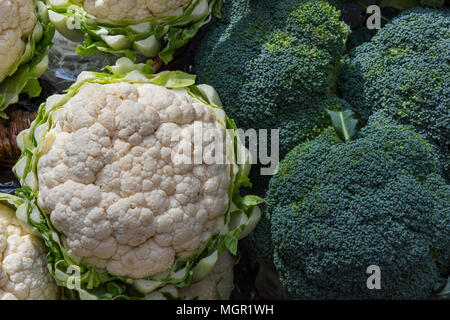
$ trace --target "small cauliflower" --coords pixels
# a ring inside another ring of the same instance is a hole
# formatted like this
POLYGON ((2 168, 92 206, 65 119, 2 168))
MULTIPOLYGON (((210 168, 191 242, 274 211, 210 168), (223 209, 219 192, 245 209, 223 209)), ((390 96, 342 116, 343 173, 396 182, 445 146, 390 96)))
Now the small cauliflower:
POLYGON ((0 194, 0 300, 52 300, 58 298, 58 289, 47 268, 47 264, 45 255, 47 251, 42 240, 26 231, 15 215, 15 211, 10 206, 5 204, 5 199, 14 199, 16 198, 8 195, 0 194))
POLYGON ((233 279, 233 268, 236 262, 234 257, 230 253, 226 253, 219 257, 216 264, 207 277, 196 283, 194 283, 187 287, 181 289, 179 292, 180 297, 203 300, 224 300, 229 299, 231 292, 234 288, 233 279))
POLYGON ((201 27, 211 21, 212 15, 220 16, 221 0, 90 0, 80 1, 56 0, 47 0, 49 7, 49 18, 62 35, 73 41, 85 41, 76 50, 81 55, 91 55, 99 52, 105 52, 120 56, 130 56, 130 54, 136 54, 151 58, 159 56, 163 62, 167 64, 172 60, 174 52, 188 43, 195 35, 201 27))
POLYGON ((282 284, 294 299, 377 299, 396 300, 429 299, 448 277, 450 272, 450 187, 442 177, 436 150, 419 134, 410 128, 399 124, 386 112, 378 111, 369 118, 369 122, 357 133, 355 129, 356 123, 351 112, 331 112, 335 129, 327 129, 314 140, 298 145, 280 162, 279 170, 271 179, 266 197, 267 209, 262 219, 264 223, 255 231, 255 242, 257 249, 269 263, 273 262, 282 284), (370 283, 370 265, 381 268, 381 288, 373 290, 366 284, 370 283))
POLYGON ((3 110, 9 105, 17 102, 19 94, 23 92, 32 97, 38 96, 41 90, 37 81, 37 79, 46 69, 48 62, 47 57, 48 51, 53 35, 53 27, 48 24, 47 10, 44 3, 40 1, 26 0, 2 0, 0 3, 0 116, 5 117, 3 110))
POLYGON ((28 37, 33 30, 37 20, 34 4, 34 0, 18 0, 16 1, 0 1, 0 61, 3 61, 0 65, 0 82, 3 81, 11 70, 19 61, 24 52, 28 37))
POLYGON ((449 57, 450 53, 449 39, 450 19, 450 8, 444 8, 438 9, 418 7, 404 11, 393 19, 374 36, 371 41, 355 48, 347 55, 338 84, 340 94, 365 123, 371 115, 380 110, 386 112, 400 123, 414 128, 439 150, 439 156, 445 179, 450 182, 450 75, 449 57))
MULTIPOLYGON (((134 64, 126 58, 121 58, 111 70, 114 74, 82 73, 66 95, 50 97, 41 107, 37 118, 30 128, 19 135, 18 143, 24 153, 14 169, 24 188, 22 195, 33 203, 37 200, 42 211, 40 220, 33 226, 46 235, 49 248, 60 248, 54 254, 54 274, 60 284, 67 286, 67 266, 78 266, 84 280, 79 291, 82 298, 94 295, 91 291, 103 283, 113 282, 126 291, 126 285, 131 285, 146 298, 170 284, 177 284, 181 288, 204 279, 217 263, 217 257, 229 252, 236 255, 238 239, 247 235, 255 226, 261 216, 257 205, 261 200, 254 196, 240 197, 239 186, 248 185, 249 159, 238 164, 236 149, 245 150, 239 139, 234 122, 227 118, 220 105, 220 101, 213 88, 205 85, 195 86, 195 77, 181 72, 168 72, 154 75, 144 72, 148 66, 134 64)), ((102 298, 117 298, 125 294, 120 289, 95 296, 102 298)))

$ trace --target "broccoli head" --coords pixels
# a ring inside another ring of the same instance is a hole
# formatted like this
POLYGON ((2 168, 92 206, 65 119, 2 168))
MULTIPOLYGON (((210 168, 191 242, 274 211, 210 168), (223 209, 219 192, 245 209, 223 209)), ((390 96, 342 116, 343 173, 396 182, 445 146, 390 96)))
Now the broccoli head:
POLYGON ((273 247, 272 258, 283 284, 295 298, 305 299, 424 299, 431 295, 435 287, 450 271, 450 188, 440 176, 434 148, 411 128, 394 123, 382 112, 377 112, 360 132, 358 138, 345 143, 338 138, 334 130, 328 129, 312 141, 299 145, 291 151, 281 163, 277 174, 271 179, 267 196, 267 211, 261 228, 256 229, 256 237, 260 246, 271 247, 266 244, 271 241, 273 247), (368 290, 366 283, 368 278, 367 268, 372 265, 380 266, 381 274, 381 289, 368 290))
POLYGON ((450 17, 450 9, 415 8, 403 12, 378 32, 371 42, 363 44, 352 51, 345 63, 339 83, 339 90, 343 98, 351 104, 353 110, 365 121, 375 110, 384 109, 400 123, 412 126, 429 141, 439 149, 445 177, 447 181, 450 177, 450 76, 450 66, 448 60, 450 53, 449 39, 450 17))
POLYGON ((280 129, 281 154, 285 154, 295 145, 318 135, 329 123, 323 111, 325 107, 335 109, 346 108, 347 104, 332 94, 336 86, 336 80, 344 52, 348 29, 343 22, 339 21, 340 13, 332 4, 322 0, 236 0, 225 2, 223 6, 223 19, 212 26, 199 45, 195 61, 199 82, 210 83, 217 88, 227 113, 235 119, 238 126, 244 129, 280 129))

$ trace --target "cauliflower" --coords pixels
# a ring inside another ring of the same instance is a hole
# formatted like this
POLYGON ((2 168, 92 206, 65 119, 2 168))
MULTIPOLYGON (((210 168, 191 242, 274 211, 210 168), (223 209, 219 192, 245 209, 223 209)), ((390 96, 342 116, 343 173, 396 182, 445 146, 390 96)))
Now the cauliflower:
POLYGON ((230 183, 230 164, 197 165, 185 164, 183 159, 174 158, 172 163, 172 152, 178 153, 190 140, 196 123, 202 123, 204 130, 225 132, 225 128, 215 120, 214 115, 206 105, 196 100, 185 91, 178 93, 157 85, 121 83, 103 84, 85 83, 58 116, 57 125, 47 134, 53 137, 52 143, 40 157, 37 169, 39 180, 39 199, 43 209, 50 213, 51 222, 56 229, 65 235, 69 254, 82 258, 88 263, 107 270, 112 275, 143 278, 165 271, 174 263, 176 257, 186 257, 200 248, 213 234, 217 234, 224 225, 224 216, 228 206, 228 191, 230 183), (171 141, 172 135, 180 136, 179 143, 171 141))
POLYGON ((84 0, 83 5, 84 9, 90 14, 98 18, 107 19, 114 21, 118 21, 126 19, 135 20, 139 20, 151 17, 158 17, 171 16, 180 12, 194 1, 190 0, 130 0, 126 1, 112 0, 84 0))
POLYGON ((193 38, 199 29, 210 21, 213 14, 219 18, 221 0, 89 0, 81 1, 57 0, 47 0, 49 7, 49 18, 61 34, 73 41, 85 41, 76 50, 81 55, 91 55, 99 52, 105 52, 120 56, 130 56, 130 54, 136 54, 151 58, 159 56, 163 62, 167 64, 172 60, 175 50, 184 46, 193 38))
MULTIPOLYGON (((24 188, 23 197, 33 203, 37 200, 42 219, 35 218, 35 228, 45 234, 50 248, 58 247, 53 272, 60 284, 67 286, 67 266, 77 266, 86 281, 79 290, 81 298, 94 295, 90 290, 106 282, 117 282, 117 277, 124 279, 120 286, 132 285, 145 298, 172 283, 185 288, 191 281, 198 282, 207 276, 217 263, 217 256, 226 252, 237 253, 237 240, 249 234, 261 217, 257 204, 263 201, 254 196, 240 197, 239 188, 242 184, 248 186, 249 158, 242 164, 238 163, 236 149, 244 150, 233 122, 225 116, 214 88, 204 85, 194 86, 195 77, 181 72, 167 72, 154 75, 147 73, 148 65, 135 65, 128 59, 122 58, 110 69, 114 74, 82 73, 66 95, 50 97, 40 108, 39 115, 30 128, 19 135, 18 143, 23 152, 14 170, 24 188), (224 148, 220 148, 216 137, 223 137, 224 148), (203 155, 202 159, 190 157, 197 154, 203 155), (214 160, 205 157, 214 154, 214 160)), ((120 296, 116 291, 109 298, 120 296)))
POLYGON ((45 255, 46 251, 44 243, 37 237, 27 232, 20 222, 15 216, 15 210, 11 209, 10 204, 6 205, 4 200, 15 201, 19 201, 8 195, 0 194, 0 296, 0 300, 52 300, 58 298, 58 289, 47 268, 45 255))
POLYGON ((53 34, 53 27, 48 24, 47 11, 44 3, 40 1, 26 0, 1 0, 0 5, 0 117, 7 117, 2 111, 9 105, 17 102, 19 94, 23 92, 28 94, 31 98, 39 95, 41 89, 36 79, 46 70, 48 62, 47 57, 49 48, 53 34))

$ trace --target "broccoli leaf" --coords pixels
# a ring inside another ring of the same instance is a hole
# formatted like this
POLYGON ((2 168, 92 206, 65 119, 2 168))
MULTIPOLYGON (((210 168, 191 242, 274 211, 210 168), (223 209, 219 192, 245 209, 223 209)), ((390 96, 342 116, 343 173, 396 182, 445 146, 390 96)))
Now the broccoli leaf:
POLYGON ((341 111, 332 111, 327 109, 326 111, 330 116, 334 127, 339 137, 346 142, 350 140, 355 136, 357 132, 356 127, 359 121, 353 118, 353 111, 349 110, 341 111))

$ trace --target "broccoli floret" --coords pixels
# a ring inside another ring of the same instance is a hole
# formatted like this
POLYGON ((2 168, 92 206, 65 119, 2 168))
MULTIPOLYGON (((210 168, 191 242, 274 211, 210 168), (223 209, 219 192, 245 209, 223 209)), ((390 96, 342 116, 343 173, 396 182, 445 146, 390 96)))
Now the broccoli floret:
POLYGON ((346 108, 347 104, 332 94, 335 90, 337 74, 341 66, 348 30, 344 23, 339 21, 340 12, 326 1, 320 0, 251 0, 226 1, 223 6, 223 19, 212 26, 198 47, 196 58, 196 66, 199 83, 209 83, 216 87, 222 99, 226 113, 235 119, 238 126, 244 129, 280 129, 280 144, 282 156, 299 143, 314 137, 330 124, 323 111, 325 107, 335 109, 346 108))
POLYGON ((384 109, 400 123, 412 126, 439 149, 445 177, 448 181, 450 177, 450 76, 450 67, 448 60, 450 53, 449 39, 450 19, 450 9, 415 8, 403 12, 378 32, 371 42, 362 45, 354 49, 346 60, 339 83, 339 91, 344 99, 349 102, 353 109, 365 121, 375 110, 384 109))
POLYGON ((346 143, 340 140, 333 129, 328 129, 315 139, 295 147, 281 163, 277 174, 271 179, 267 196, 267 214, 264 228, 256 230, 256 239, 263 241, 271 240, 273 247, 273 261, 279 273, 281 281, 292 295, 301 299, 421 299, 430 297, 434 288, 450 271, 450 188, 440 176, 434 148, 420 135, 408 127, 394 123, 385 115, 380 112, 375 114, 357 138, 346 143), (366 285, 369 276, 366 272, 370 265, 379 265, 381 272, 381 289, 369 290, 366 285))

